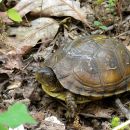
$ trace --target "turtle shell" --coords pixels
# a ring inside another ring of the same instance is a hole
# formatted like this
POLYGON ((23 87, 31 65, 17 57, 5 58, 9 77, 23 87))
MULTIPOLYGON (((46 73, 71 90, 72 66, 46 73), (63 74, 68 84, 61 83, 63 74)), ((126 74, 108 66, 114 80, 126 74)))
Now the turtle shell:
POLYGON ((112 38, 104 36, 100 35, 102 36, 91 36, 81 37, 75 40, 71 43, 67 43, 64 47, 60 48, 47 62, 46 60, 46 65, 52 68, 61 84, 64 88, 72 92, 73 93, 85 96, 98 97, 105 97, 117 94, 122 93, 129 90, 130 88, 130 53, 124 45, 118 41, 112 38))

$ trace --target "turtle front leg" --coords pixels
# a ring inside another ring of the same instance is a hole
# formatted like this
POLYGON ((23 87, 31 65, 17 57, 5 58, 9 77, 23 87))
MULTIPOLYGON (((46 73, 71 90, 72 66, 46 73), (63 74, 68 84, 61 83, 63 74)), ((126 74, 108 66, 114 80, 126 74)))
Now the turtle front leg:
POLYGON ((81 126, 79 122, 79 117, 77 109, 77 105, 75 101, 75 95, 70 92, 67 92, 66 95, 66 101, 65 99, 67 106, 68 110, 66 114, 66 117, 69 118, 69 122, 71 118, 72 120, 73 118, 73 127, 77 130, 78 130, 82 127, 81 126))
POLYGON ((65 99, 67 106, 68 109, 66 117, 67 116, 69 118, 74 118, 76 116, 77 112, 77 105, 75 101, 75 95, 70 92, 67 92, 66 95, 66 99, 65 99))

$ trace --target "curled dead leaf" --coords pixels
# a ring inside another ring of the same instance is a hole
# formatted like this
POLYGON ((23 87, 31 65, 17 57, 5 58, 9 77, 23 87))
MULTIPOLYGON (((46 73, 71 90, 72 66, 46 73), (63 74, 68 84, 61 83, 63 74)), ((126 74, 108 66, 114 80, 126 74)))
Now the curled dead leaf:
POLYGON ((39 14, 43 16, 70 16, 76 19, 81 21, 87 25, 87 26, 91 28, 86 18, 86 16, 85 11, 81 8, 80 7, 80 3, 78 1, 70 0, 54 0, 56 1, 48 0, 28 0, 30 1, 25 0, 21 0, 15 7, 15 8, 21 15, 22 16, 23 16, 29 12, 33 11, 33 14, 38 14, 39 16, 39 14))

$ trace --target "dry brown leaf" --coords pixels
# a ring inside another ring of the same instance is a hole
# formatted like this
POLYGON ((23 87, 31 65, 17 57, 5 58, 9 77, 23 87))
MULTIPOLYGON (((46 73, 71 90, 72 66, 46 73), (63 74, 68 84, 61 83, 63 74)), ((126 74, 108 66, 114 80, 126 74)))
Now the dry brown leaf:
POLYGON ((22 83, 23 82, 17 80, 15 81, 10 85, 7 87, 7 90, 10 90, 15 89, 20 87, 22 83))
POLYGON ((8 12, 0 12, 0 17, 4 23, 5 22, 7 24, 11 24, 13 22, 8 18, 7 13, 8 12))
POLYGON ((86 116, 87 118, 87 116, 90 117, 104 118, 111 118, 111 114, 115 111, 111 108, 109 108, 107 109, 102 107, 97 104, 93 104, 91 105, 82 111, 84 112, 79 114, 86 116))
POLYGON ((2 48, 1 47, 0 52, 7 56, 8 61, 7 62, 5 66, 7 68, 18 68, 18 69, 22 67, 21 58, 21 56, 27 53, 32 47, 36 45, 39 40, 44 41, 42 42, 49 41, 53 40, 53 39, 57 32, 59 27, 59 24, 54 20, 50 18, 40 18, 31 22, 32 27, 13 27, 8 30, 8 34, 11 36, 11 35, 15 35, 16 37, 7 37, 7 38, 4 43, 5 44, 4 48, 2 48))
POLYGON ((23 16, 28 13, 28 12, 33 11, 33 13, 37 13, 42 15, 43 16, 70 16, 76 19, 81 21, 91 28, 86 18, 86 15, 83 9, 80 8, 80 3, 78 1, 70 0, 53 0, 55 1, 49 0, 28 0, 30 1, 25 0, 21 0, 15 7, 16 11, 17 9, 21 15, 22 16, 23 16), (42 4, 42 8, 41 6, 42 4))
POLYGON ((11 51, 9 51, 9 52, 5 54, 7 58, 6 64, 4 66, 5 68, 9 69, 18 68, 16 69, 21 69, 23 66, 22 62, 22 58, 21 55, 17 55, 15 51, 13 50, 11 51))
POLYGON ((29 12, 35 9, 41 5, 42 0, 20 0, 20 2, 13 8, 16 9, 22 17, 23 16, 24 16, 29 12))
POLYGON ((36 45, 39 40, 42 40, 44 42, 47 40, 53 40, 53 39, 57 32, 59 27, 59 24, 54 20, 50 18, 40 18, 38 19, 37 19, 31 22, 32 27, 20 27, 15 28, 13 27, 8 30, 9 34, 10 35, 14 35, 17 37, 12 37, 8 38, 6 45, 7 44, 12 46, 16 49, 17 53, 18 54, 25 54, 28 49, 29 49, 36 45))

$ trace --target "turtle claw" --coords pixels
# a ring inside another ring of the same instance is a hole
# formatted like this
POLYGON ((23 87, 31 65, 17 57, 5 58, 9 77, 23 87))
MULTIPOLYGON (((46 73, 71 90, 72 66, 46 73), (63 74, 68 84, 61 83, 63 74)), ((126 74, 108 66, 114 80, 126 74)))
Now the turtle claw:
POLYGON ((69 111, 67 111, 65 115, 67 120, 69 123, 72 122, 73 122, 72 128, 75 130, 81 130, 81 126, 79 116, 77 114, 75 115, 76 114, 69 111))
POLYGON ((73 126, 75 130, 81 130, 81 126, 79 116, 77 114, 74 119, 73 126))
POLYGON ((72 118, 73 120, 75 116, 75 112, 67 111, 65 114, 66 119, 70 121, 72 118))

